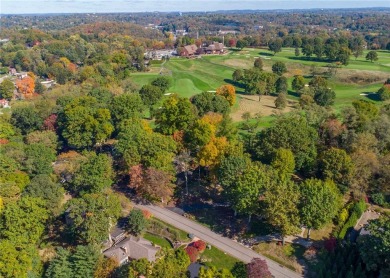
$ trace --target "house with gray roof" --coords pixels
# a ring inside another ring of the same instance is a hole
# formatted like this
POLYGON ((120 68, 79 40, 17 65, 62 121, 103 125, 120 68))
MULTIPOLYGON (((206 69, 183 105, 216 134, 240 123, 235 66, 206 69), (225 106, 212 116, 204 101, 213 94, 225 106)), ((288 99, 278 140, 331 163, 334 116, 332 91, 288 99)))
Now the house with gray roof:
POLYGON ((124 239, 116 243, 112 246, 103 252, 103 255, 109 258, 115 259, 120 265, 125 263, 133 259, 138 259, 145 258, 149 261, 152 262, 156 260, 156 254, 160 248, 154 246, 151 242, 147 240, 142 238, 137 238, 132 236, 124 239))

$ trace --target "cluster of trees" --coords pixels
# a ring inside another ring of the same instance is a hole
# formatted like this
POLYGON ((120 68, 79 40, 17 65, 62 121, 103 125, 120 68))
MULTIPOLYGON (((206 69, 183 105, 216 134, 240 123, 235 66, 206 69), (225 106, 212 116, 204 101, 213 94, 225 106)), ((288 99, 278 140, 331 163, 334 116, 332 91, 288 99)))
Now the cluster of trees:
POLYGON ((260 100, 262 95, 267 95, 274 94, 278 95, 277 108, 284 108, 287 103, 286 97, 288 86, 287 82, 287 78, 282 75, 287 72, 286 65, 282 62, 277 62, 273 64, 272 68, 272 72, 263 71, 263 63, 261 58, 257 58, 254 63, 253 68, 244 70, 238 69, 233 72, 232 78, 234 82, 239 82, 245 89, 245 93, 253 95, 258 95, 260 100))
POLYGON ((388 265, 388 257, 390 245, 387 241, 390 222, 389 216, 382 216, 380 219, 372 220, 365 229, 371 233, 363 235, 358 238, 357 244, 343 243, 338 242, 334 239, 330 239, 325 242, 325 249, 319 256, 319 260, 316 264, 313 270, 316 274, 316 277, 367 277, 388 276, 390 269, 388 265))
POLYGON ((149 31, 150 39, 136 34, 137 38, 124 34, 122 30, 136 30, 144 28, 133 24, 125 26, 118 23, 105 23, 73 28, 64 33, 50 34, 36 29, 20 30, 8 30, 7 35, 11 40, 0 47, 0 61, 3 66, 12 67, 20 71, 28 71, 33 72, 40 78, 53 78, 60 84, 64 84, 70 80, 81 83, 87 81, 91 83, 109 84, 114 85, 129 77, 130 73, 134 71, 142 71, 146 70, 144 58, 144 52, 146 48, 155 48, 159 38, 164 40, 164 35, 149 31), (107 29, 119 33, 107 33, 107 29))

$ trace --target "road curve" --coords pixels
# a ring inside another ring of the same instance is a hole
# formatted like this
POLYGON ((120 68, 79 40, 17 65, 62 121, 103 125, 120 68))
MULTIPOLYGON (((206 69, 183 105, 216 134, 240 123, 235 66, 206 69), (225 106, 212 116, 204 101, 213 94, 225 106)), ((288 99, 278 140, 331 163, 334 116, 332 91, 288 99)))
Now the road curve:
POLYGON ((246 263, 250 262, 254 258, 260 258, 266 260, 270 271, 275 278, 294 278, 303 277, 302 275, 282 266, 275 262, 257 253, 241 244, 213 232, 204 226, 182 216, 167 209, 152 205, 136 205, 137 208, 150 211, 155 217, 184 231, 193 234, 197 237, 238 259, 246 263))

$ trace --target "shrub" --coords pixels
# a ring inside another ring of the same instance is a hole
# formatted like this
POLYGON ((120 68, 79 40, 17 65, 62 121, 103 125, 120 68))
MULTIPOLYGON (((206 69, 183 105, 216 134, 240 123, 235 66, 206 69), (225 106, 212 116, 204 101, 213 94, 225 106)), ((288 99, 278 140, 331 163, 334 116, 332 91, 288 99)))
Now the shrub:
POLYGON ((143 215, 141 211, 136 209, 133 209, 130 213, 128 217, 128 230, 132 233, 136 235, 140 234, 145 228, 147 224, 147 222, 143 215))
POLYGON ((344 224, 348 218, 349 214, 348 210, 347 208, 343 208, 340 213, 338 217, 337 223, 340 225, 344 224))
POLYGON ((187 254, 188 254, 189 257, 191 262, 196 262, 199 254, 198 249, 194 248, 196 247, 191 246, 187 246, 186 250, 185 248, 187 254))
POLYGON ((377 93, 378 93, 379 97, 382 101, 389 100, 390 98, 390 85, 385 85, 383 86, 379 89, 377 93))
POLYGON ((142 213, 145 219, 150 219, 152 217, 152 213, 150 211, 146 210, 142 210, 142 213))
POLYGON ((193 248, 194 246, 201 254, 206 248, 206 243, 204 241, 200 240, 197 241, 192 244, 193 248))
POLYGON ((338 236, 339 239, 343 239, 347 233, 349 229, 353 228, 358 220, 366 209, 367 208, 366 203, 362 200, 354 204, 354 206, 352 207, 350 216, 347 221, 342 228, 338 236))
POLYGON ((376 193, 371 195, 372 201, 376 204, 380 206, 384 206, 386 203, 385 196, 381 193, 376 193))

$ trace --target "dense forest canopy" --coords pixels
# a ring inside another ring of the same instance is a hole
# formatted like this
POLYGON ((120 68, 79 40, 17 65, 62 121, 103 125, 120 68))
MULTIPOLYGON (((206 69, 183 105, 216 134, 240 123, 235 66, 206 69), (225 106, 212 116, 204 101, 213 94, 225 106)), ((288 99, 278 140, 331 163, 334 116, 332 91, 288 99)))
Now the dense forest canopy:
POLYGON ((299 272, 303 267, 287 264, 300 253, 309 277, 386 277, 390 272, 389 218, 390 190, 390 11, 386 9, 286 11, 254 12, 98 14, 34 15, 6 15, 1 17, 0 44, 0 277, 20 277, 185 277, 190 262, 201 262, 199 277, 271 277, 265 261, 256 259, 246 265, 213 247, 213 242, 191 241, 185 233, 136 208, 137 202, 174 206, 184 209, 187 216, 245 244, 268 235, 277 240, 278 244, 257 242, 255 249, 299 272), (108 233, 116 227, 122 229, 127 241, 141 235, 161 247, 153 261, 143 258, 126 262, 102 253, 111 239, 108 233), (368 219, 361 236, 354 228, 364 212, 368 219), (201 52, 192 56, 179 57, 188 45, 201 52), (291 236, 305 243, 300 246, 291 243, 291 236), (211 49, 216 46, 222 45, 218 53, 211 49), (165 56, 157 58, 157 51, 163 52, 165 56), (238 120, 232 115, 241 112, 238 120))

